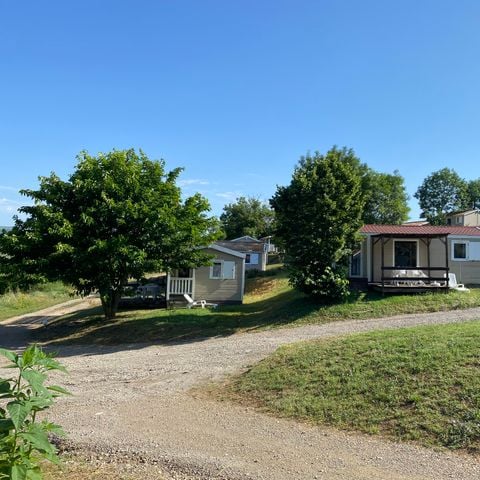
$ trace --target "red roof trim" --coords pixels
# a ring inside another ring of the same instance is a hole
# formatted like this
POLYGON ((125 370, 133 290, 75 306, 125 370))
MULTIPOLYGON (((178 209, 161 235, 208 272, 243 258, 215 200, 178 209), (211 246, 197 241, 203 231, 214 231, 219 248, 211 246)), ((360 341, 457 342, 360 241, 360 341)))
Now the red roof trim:
POLYGON ((365 234, 382 235, 380 234, 397 235, 432 235, 452 235, 475 236, 480 236, 480 228, 476 227, 448 226, 435 226, 427 225, 423 226, 403 225, 365 225, 360 229, 360 233, 365 234))

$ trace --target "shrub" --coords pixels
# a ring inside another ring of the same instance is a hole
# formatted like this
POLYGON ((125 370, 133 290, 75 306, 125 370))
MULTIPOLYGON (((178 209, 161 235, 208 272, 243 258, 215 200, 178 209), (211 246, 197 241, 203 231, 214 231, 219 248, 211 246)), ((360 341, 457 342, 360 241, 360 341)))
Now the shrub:
POLYGON ((15 375, 9 378, 0 378, 0 480, 38 480, 42 479, 39 464, 44 459, 58 464, 58 459, 56 449, 49 439, 50 434, 62 435, 61 427, 45 420, 39 421, 37 417, 38 412, 48 409, 59 395, 68 394, 67 390, 55 385, 45 385, 47 378, 47 372, 54 370, 65 371, 64 367, 49 354, 45 353, 37 345, 31 345, 20 355, 5 349, 0 349, 0 354, 8 359, 10 363, 8 367, 16 370, 15 375))

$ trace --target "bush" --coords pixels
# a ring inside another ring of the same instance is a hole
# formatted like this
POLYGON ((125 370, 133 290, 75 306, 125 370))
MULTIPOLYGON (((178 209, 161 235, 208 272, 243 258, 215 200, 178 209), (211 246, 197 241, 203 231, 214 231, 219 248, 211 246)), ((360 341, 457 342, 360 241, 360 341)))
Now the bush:
POLYGON ((291 283, 298 288, 302 290, 309 295, 324 303, 332 303, 344 300, 350 295, 349 281, 343 272, 335 271, 330 267, 326 267, 322 273, 313 274, 307 269, 303 271, 294 272, 291 277, 291 283))
POLYGON ((0 354, 10 361, 9 367, 16 369, 15 375, 9 378, 0 378, 0 480, 38 480, 42 478, 39 464, 44 459, 58 464, 58 459, 56 449, 49 439, 49 434, 64 434, 59 426, 44 420, 38 422, 37 413, 49 408, 57 396, 69 393, 62 388, 54 385, 46 386, 47 372, 54 370, 66 371, 63 366, 40 348, 34 345, 27 348, 21 356, 9 350, 0 349, 0 354))

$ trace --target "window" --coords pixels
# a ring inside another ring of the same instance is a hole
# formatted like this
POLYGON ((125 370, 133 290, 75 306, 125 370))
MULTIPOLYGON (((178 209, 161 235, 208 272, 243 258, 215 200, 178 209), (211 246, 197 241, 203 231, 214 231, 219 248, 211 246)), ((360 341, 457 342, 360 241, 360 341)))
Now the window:
POLYGON ((404 241, 394 240, 394 267, 417 267, 417 257, 418 241, 404 241))
POLYGON ((452 260, 464 260, 464 261, 468 259, 468 253, 467 242, 453 242, 453 253, 452 260))
POLYGON ((214 261, 213 264, 210 269, 210 278, 213 279, 218 279, 222 278, 222 262, 220 261, 214 261))
POLYGON ((235 262, 231 261, 215 260, 210 268, 210 279, 235 279, 236 270, 235 266, 235 262))
POLYGON ((247 253, 246 255, 245 262, 246 264, 250 264, 251 256, 251 255, 247 253))
POLYGON ((452 260, 457 261, 467 261, 471 262, 476 261, 480 261, 480 241, 476 240, 472 240, 468 241, 464 240, 460 240, 458 241, 452 241, 452 260))
POLYGON ((354 253, 351 258, 350 269, 350 275, 353 276, 360 276, 361 274, 361 251, 354 253))
POLYGON ((463 216, 459 216, 455 217, 455 224, 458 225, 463 225, 463 216))
POLYGON ((249 253, 247 253, 246 256, 245 263, 247 264, 254 265, 258 265, 259 261, 259 254, 249 253))

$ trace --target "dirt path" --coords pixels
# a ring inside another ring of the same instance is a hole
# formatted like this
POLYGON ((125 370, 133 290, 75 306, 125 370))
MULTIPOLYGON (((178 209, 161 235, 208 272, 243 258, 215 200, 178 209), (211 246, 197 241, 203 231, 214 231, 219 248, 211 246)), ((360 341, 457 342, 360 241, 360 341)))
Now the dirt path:
POLYGON ((94 297, 89 297, 81 299, 75 299, 40 310, 35 312, 12 317, 0 323, 0 346, 5 348, 14 349, 22 348, 31 340, 32 332, 35 328, 43 327, 48 324, 65 315, 93 307, 99 305, 99 300, 94 297))
MULTIPOLYGON (((388 328, 398 328, 415 325, 460 322, 480 318, 480 308, 468 310, 360 321, 351 321, 266 331, 193 341, 188 343, 152 346, 134 344, 115 347, 62 347, 58 353, 70 371, 70 377, 55 379, 72 391, 74 396, 60 401, 53 410, 53 420, 64 426, 71 441, 78 446, 104 453, 109 457, 136 458, 161 468, 167 479, 262 479, 266 480, 299 479, 381 479, 404 480, 479 479, 480 463, 474 459, 460 455, 434 451, 410 445, 392 443, 381 439, 327 428, 310 426, 265 415, 247 408, 195 397, 190 388, 223 377, 248 366, 272 352, 280 345, 294 341, 388 328)), ((142 478, 158 478, 142 474, 142 478)))

